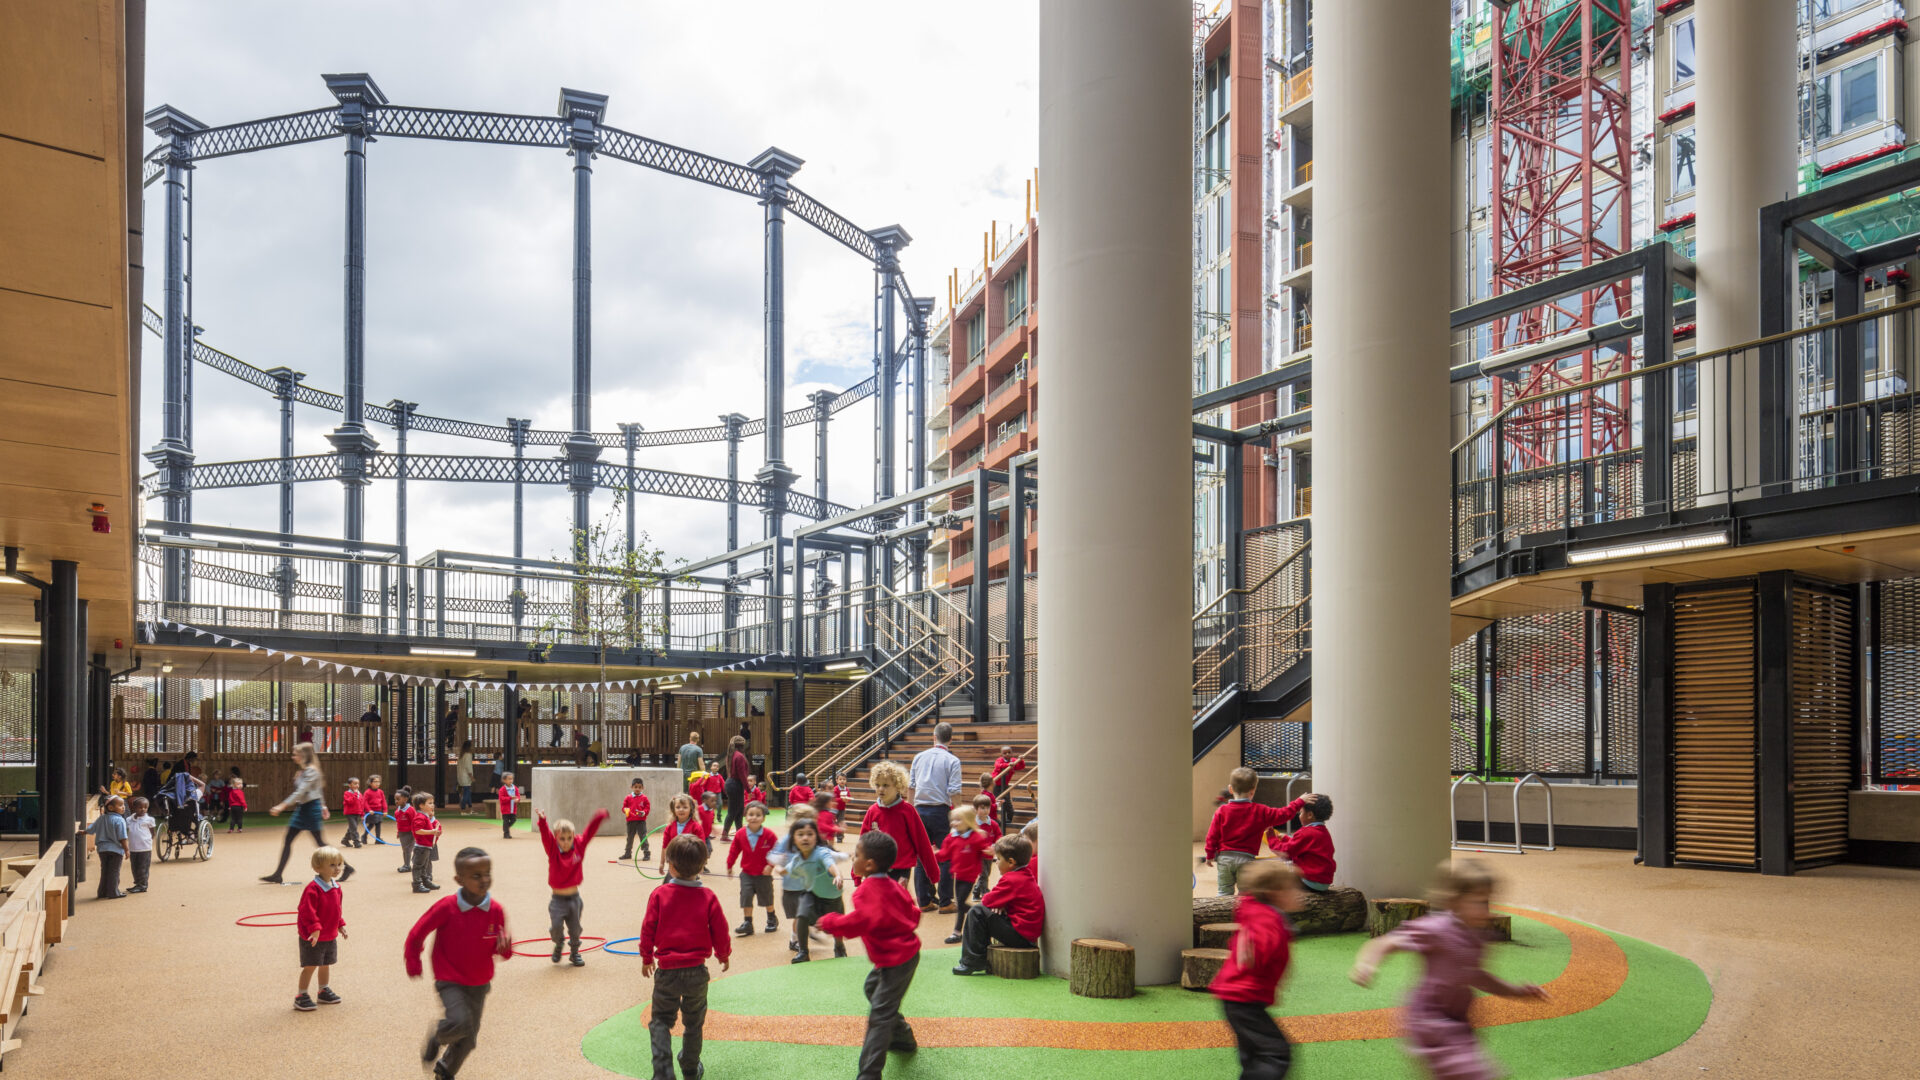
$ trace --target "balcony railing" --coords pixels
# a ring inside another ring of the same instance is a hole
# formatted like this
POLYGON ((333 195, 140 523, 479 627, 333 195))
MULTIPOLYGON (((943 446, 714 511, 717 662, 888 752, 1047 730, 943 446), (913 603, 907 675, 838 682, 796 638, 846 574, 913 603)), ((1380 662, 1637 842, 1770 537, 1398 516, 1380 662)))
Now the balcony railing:
POLYGON ((985 447, 976 449, 970 454, 952 466, 952 471, 957 473, 971 470, 977 467, 984 457, 985 447))
POLYGON ((975 418, 982 414, 988 401, 984 395, 970 407, 956 417, 949 430, 954 430, 962 427, 975 418))
POLYGON ((1308 67, 1286 81, 1283 106, 1290 106, 1311 96, 1313 89, 1313 67, 1308 67))
POLYGON ((1313 178, 1313 161, 1307 161, 1296 167, 1293 171, 1293 183, 1296 188, 1311 182, 1313 178))
POLYGON ((1292 271, 1298 271, 1306 268, 1312 265, 1312 249, 1313 245, 1311 240, 1304 240, 1295 245, 1293 249, 1293 256, 1292 271))

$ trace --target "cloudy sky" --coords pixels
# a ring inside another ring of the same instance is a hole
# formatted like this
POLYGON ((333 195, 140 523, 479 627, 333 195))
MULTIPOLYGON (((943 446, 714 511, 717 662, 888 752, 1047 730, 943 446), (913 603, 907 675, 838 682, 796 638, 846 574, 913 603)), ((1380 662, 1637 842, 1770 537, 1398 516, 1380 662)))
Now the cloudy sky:
MULTIPOLYGON (((914 237, 902 261, 915 290, 945 303, 948 270, 979 260, 982 230, 1018 218, 1037 151, 1035 14, 1031 3, 982 2, 938 9, 903 3, 572 3, 264 5, 176 1, 149 7, 146 105, 171 104, 212 126, 328 105, 321 72, 369 71, 394 104, 551 115, 561 86, 609 94, 609 125, 740 162, 773 145, 807 160, 795 183, 865 229, 898 222, 914 237)), ((571 161, 564 152, 386 138, 369 147, 367 401, 412 400, 431 415, 495 422, 520 415, 542 429, 569 427, 571 161)), ((632 421, 653 429, 709 424, 725 412, 762 415, 760 207, 749 199, 603 157, 594 171, 594 429, 632 421)), ((194 316, 206 342, 262 367, 291 366, 318 388, 340 391, 344 169, 339 140, 206 162, 195 174, 194 316)), ((788 233, 788 408, 799 407, 812 389, 845 387, 871 374, 872 270, 855 253, 794 221, 788 233)), ((409 488, 411 550, 511 551, 511 489, 501 485, 413 483, 409 488)), ((204 463, 277 454, 277 404, 261 391, 201 366, 195 375, 196 455, 204 463)), ((724 550, 724 508, 714 503, 642 497, 640 523, 671 556, 698 557, 724 550)), ((833 421, 831 497, 857 506, 872 496, 872 407, 863 402, 833 421)), ((563 489, 527 489, 527 554, 541 558, 564 549, 571 512, 563 489)), ((197 521, 274 528, 274 488, 197 494, 197 521)), ((338 536, 342 498, 336 483, 297 487, 296 531, 338 536)), ((717 443, 642 451, 640 465, 723 476, 724 446, 717 443)), ((148 188, 148 303, 161 309, 162 186, 148 188)), ((160 434, 160 349, 147 338, 142 443, 160 434)), ((296 453, 321 453, 338 416, 298 407, 296 453)), ((410 451, 506 455, 506 445, 412 434, 410 451)), ((394 486, 369 489, 369 540, 393 539, 394 486)), ((812 491, 812 430, 792 429, 786 455, 812 491)), ((763 450, 757 439, 742 446, 742 474, 757 469, 763 450)), ((744 511, 742 541, 760 537, 758 512, 744 511)), ((394 447, 391 429, 374 428, 384 450, 394 447)))

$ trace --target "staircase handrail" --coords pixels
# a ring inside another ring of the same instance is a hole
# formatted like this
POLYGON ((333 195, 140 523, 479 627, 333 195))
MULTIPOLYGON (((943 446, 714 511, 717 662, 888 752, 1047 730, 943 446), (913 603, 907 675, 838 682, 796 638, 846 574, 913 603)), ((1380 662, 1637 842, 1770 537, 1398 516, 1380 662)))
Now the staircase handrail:
POLYGON ((887 668, 908 658, 912 649, 935 635, 929 634, 923 636, 900 653, 866 675, 864 679, 851 681, 844 689, 784 730, 783 734, 790 737, 795 731, 803 727, 816 716, 822 713, 848 694, 859 688, 866 679, 871 679, 887 668))
POLYGON ((1274 567, 1258 582, 1250 586, 1232 588, 1222 592, 1206 605, 1193 614, 1191 621, 1196 624, 1217 605, 1230 596, 1252 594, 1265 587, 1276 576, 1309 550, 1312 540, 1308 538, 1296 549, 1274 567))
MULTIPOLYGON (((935 709, 961 685, 952 682, 954 675, 965 675, 965 668, 949 667, 940 678, 926 686, 917 688, 911 683, 899 689, 859 719, 831 737, 820 747, 796 763, 788 772, 801 771, 802 765, 833 747, 833 741, 856 726, 863 724, 892 699, 913 689, 914 694, 894 710, 893 718, 912 714, 922 708, 931 695, 935 709)), ((857 739, 841 748, 823 762, 813 766, 813 771, 820 775, 829 775, 859 753, 864 753, 869 741, 884 741, 896 734, 896 725, 891 717, 888 722, 873 724, 857 739)))

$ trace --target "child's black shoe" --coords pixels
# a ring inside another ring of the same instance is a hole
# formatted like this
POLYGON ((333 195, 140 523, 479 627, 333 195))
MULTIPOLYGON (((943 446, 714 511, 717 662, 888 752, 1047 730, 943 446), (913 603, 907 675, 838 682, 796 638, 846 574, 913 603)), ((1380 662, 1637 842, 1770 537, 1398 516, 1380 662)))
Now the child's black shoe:
POLYGON ((328 987, 322 987, 317 997, 317 1001, 321 1004, 336 1004, 341 1003, 343 999, 328 987))
POLYGON ((948 945, 960 944, 962 940, 962 936, 958 933, 954 933, 949 935, 944 939, 944 943, 948 945))
POLYGON ((297 1011, 314 1011, 318 1008, 314 1001, 308 994, 303 992, 297 995, 294 1001, 294 1006, 297 1011))
POLYGON ((734 935, 738 937, 752 936, 755 932, 752 922, 750 917, 744 920, 740 925, 734 928, 734 935))
POLYGON ((779 922, 777 916, 770 911, 767 915, 765 927, 766 931, 770 933, 778 930, 779 922))

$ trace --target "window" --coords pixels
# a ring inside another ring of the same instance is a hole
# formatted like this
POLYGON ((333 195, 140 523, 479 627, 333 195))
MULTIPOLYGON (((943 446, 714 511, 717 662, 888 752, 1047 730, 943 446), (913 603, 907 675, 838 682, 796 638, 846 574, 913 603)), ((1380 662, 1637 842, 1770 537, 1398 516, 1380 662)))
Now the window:
POLYGON ((984 352, 986 346, 985 313, 983 311, 974 315, 967 324, 968 360, 969 364, 984 352))
POLYGON ((1004 288, 1006 323, 1010 325, 1017 323, 1023 318, 1027 307, 1027 270, 1024 266, 1017 269, 1005 284, 1004 288))
POLYGON ((1836 71, 1817 76, 1811 84, 1811 98, 1803 96, 1801 103, 1802 134, 1819 144, 1882 120, 1881 65, 1880 56, 1874 56, 1836 71))
POLYGON ((1690 129, 1672 134, 1669 143, 1670 178, 1668 198, 1677 197, 1694 189, 1696 181, 1695 130, 1690 129))
POLYGON ((1482 229, 1472 232, 1472 245, 1475 270, 1470 301, 1477 301, 1490 298, 1492 294, 1492 260, 1490 231, 1482 229))
POLYGON ((1673 23, 1671 28, 1672 84, 1677 86, 1692 80, 1696 76, 1695 20, 1691 17, 1673 23))
POLYGON ((1822 21, 1875 1, 1873 0, 1813 0, 1813 18, 1817 21, 1822 21))
POLYGON ((1473 141, 1471 186, 1472 200, 1471 206, 1476 210, 1491 205, 1492 179, 1491 137, 1483 136, 1473 141))

